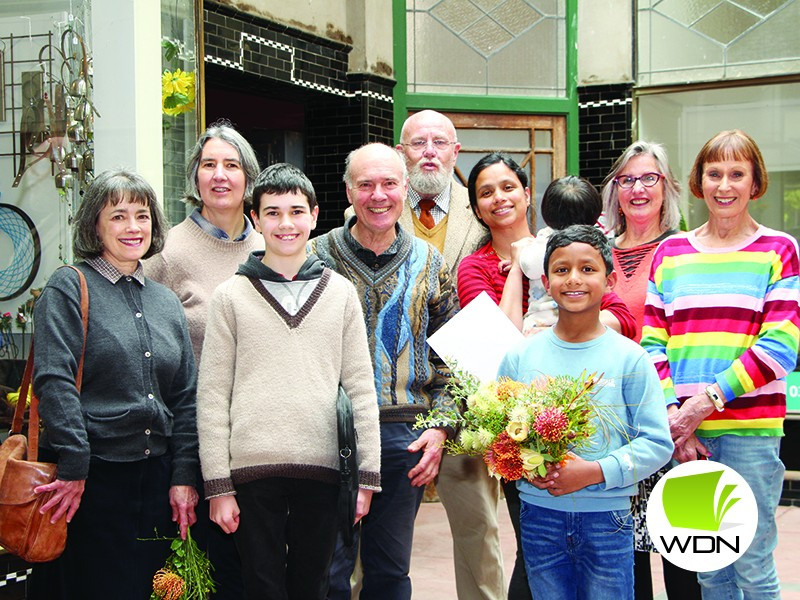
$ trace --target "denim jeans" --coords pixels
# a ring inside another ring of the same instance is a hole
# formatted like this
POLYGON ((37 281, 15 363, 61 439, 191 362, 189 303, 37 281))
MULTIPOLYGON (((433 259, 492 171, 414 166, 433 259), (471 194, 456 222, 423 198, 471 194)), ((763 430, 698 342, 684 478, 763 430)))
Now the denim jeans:
POLYGON ((355 541, 352 547, 345 546, 339 536, 331 570, 328 600, 351 600, 350 576, 353 572, 359 544, 363 574, 362 588, 359 596, 361 600, 410 600, 412 592, 409 574, 412 548, 414 522, 422 499, 424 488, 411 486, 408 473, 420 460, 422 452, 410 453, 406 447, 418 438, 422 431, 412 429, 412 423, 382 423, 380 427, 381 439, 381 492, 373 496, 369 513, 361 521, 359 540, 355 541))
POLYGON ((633 520, 630 511, 572 512, 550 510, 521 501, 521 530, 526 569, 533 598, 553 600, 633 600, 633 520))
POLYGON ((779 458, 780 438, 774 437, 724 435, 716 438, 704 438, 700 440, 711 453, 711 459, 726 465, 737 471, 750 486, 755 496, 758 510, 758 523, 755 536, 748 550, 735 562, 724 569, 698 574, 704 600, 732 600, 751 599, 768 600, 780 598, 780 585, 772 553, 777 545, 777 529, 775 514, 780 498, 785 467, 779 458))

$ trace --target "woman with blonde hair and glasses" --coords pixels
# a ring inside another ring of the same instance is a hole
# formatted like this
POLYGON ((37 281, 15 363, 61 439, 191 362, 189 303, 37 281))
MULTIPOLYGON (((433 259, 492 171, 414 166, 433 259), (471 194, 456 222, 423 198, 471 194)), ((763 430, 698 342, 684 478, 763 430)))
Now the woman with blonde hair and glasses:
MULTIPOLYGON (((604 212, 614 236, 611 240, 612 253, 617 280, 614 290, 630 309, 634 317, 636 330, 635 341, 641 340, 646 292, 654 252, 661 241, 678 232, 680 217, 678 205, 680 186, 670 170, 666 151, 661 144, 639 140, 630 145, 615 162, 605 180, 602 192, 604 212)), ((648 535, 645 523, 645 513, 648 496, 658 480, 668 467, 639 482, 639 492, 633 499, 634 531, 634 569, 635 597, 639 600, 653 600, 650 554, 656 551, 648 535)), ((670 597, 686 600, 700 599, 700 592, 695 573, 681 569, 667 561, 663 561, 665 586, 670 597)))

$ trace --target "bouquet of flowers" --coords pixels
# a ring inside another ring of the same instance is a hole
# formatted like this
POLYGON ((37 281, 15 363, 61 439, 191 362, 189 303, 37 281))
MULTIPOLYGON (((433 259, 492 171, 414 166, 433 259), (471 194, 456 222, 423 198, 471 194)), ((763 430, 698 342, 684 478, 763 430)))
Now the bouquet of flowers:
POLYGON ((568 452, 587 446, 595 428, 593 419, 598 416, 598 408, 593 401, 596 385, 603 375, 582 373, 578 378, 564 375, 554 377, 543 376, 528 384, 505 378, 481 384, 472 375, 455 369, 454 377, 448 385, 448 390, 461 410, 449 412, 433 410, 425 417, 418 415, 415 428, 452 427, 458 431, 457 439, 445 442, 445 449, 452 454, 482 455, 491 475, 511 481, 523 478, 532 479, 537 475, 546 476, 548 465, 568 460, 568 452))
MULTIPOLYGON (((171 552, 163 568, 157 571, 153 579, 153 592, 150 600, 205 600, 211 593, 215 592, 215 584, 211 576, 213 567, 204 552, 200 549, 192 538, 190 528, 184 541, 179 537, 172 539, 170 547, 171 552)), ((165 538, 153 538, 159 540, 165 538)))

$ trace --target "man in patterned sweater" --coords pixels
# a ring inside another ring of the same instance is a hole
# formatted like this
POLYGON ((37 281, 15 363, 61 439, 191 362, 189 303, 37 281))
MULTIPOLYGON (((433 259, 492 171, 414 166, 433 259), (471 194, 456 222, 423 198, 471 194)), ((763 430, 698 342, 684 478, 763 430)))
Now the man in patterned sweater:
MULTIPOLYGON (((364 579, 360 598, 411 599, 410 562, 414 522, 425 485, 436 476, 442 455, 442 445, 449 432, 439 429, 413 430, 416 415, 427 413, 432 408, 449 409, 454 403, 444 390, 449 372, 441 360, 428 350, 426 339, 455 313, 455 296, 447 266, 437 249, 403 230, 397 223, 407 196, 407 173, 403 161, 395 150, 382 144, 369 144, 352 152, 347 158, 344 178, 348 199, 356 213, 343 226, 311 241, 310 248, 330 267, 355 284, 364 312, 373 363, 380 418, 382 492, 374 497, 369 515, 362 521, 360 541, 364 579)), ((358 549, 339 546, 332 566, 329 599, 350 599, 350 579, 358 549)))

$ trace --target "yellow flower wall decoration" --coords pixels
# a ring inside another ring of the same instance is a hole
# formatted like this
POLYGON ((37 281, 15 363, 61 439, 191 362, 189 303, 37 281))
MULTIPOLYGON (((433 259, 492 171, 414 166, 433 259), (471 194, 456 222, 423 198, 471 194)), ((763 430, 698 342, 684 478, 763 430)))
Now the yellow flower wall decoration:
POLYGON ((162 76, 162 110, 165 115, 175 116, 195 109, 195 72, 185 72, 178 68, 173 71, 165 70, 162 76))

